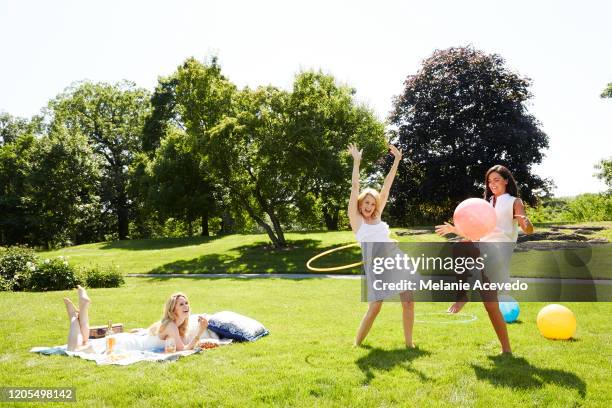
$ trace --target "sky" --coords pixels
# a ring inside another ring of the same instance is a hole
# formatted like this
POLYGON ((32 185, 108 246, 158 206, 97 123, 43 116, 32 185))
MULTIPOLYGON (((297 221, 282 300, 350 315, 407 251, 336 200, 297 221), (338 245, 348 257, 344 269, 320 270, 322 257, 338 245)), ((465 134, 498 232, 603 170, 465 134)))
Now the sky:
POLYGON ((288 89, 299 70, 320 69, 357 90, 356 99, 373 109, 379 119, 385 120, 392 107, 392 98, 402 92, 404 78, 417 72, 422 61, 436 50, 469 44, 486 52, 502 55, 510 69, 532 79, 533 97, 528 106, 548 135, 550 146, 542 163, 534 167, 534 172, 555 182, 555 196, 566 196, 605 190, 605 185, 593 176, 597 161, 612 156, 612 100, 598 97, 607 84, 612 81, 612 1, 502 1, 482 0, 442 1, 363 1, 321 0, 249 1, 160 0, 52 1, 0 0, 0 36, 2 43, 0 70, 0 110, 15 116, 31 117, 73 82, 80 80, 114 82, 126 79, 153 91, 159 77, 171 74, 190 55, 202 60, 212 55, 218 56, 224 74, 240 87, 271 84, 288 89))

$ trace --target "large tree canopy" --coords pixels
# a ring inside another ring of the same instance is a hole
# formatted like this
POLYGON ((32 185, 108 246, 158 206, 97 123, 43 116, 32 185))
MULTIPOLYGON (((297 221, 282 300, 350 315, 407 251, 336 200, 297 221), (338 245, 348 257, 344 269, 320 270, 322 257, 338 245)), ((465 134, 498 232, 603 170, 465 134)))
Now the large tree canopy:
MULTIPOLYGON (((232 101, 237 88, 223 75, 215 57, 204 63, 189 57, 172 76, 166 79, 163 87, 158 87, 160 97, 165 95, 165 116, 169 119, 170 127, 185 129, 177 134, 186 134, 183 143, 189 140, 189 146, 184 145, 183 152, 194 160, 192 174, 185 179, 178 179, 178 175, 174 176, 176 183, 181 183, 192 191, 186 204, 190 208, 199 208, 198 214, 201 218, 202 234, 208 235, 209 218, 217 214, 228 219, 227 209, 230 205, 226 198, 225 190, 219 181, 213 177, 210 138, 211 129, 218 125, 223 117, 232 113, 232 101)), ((222 229, 229 226, 223 224, 222 229)))
MULTIPOLYGON (((338 85, 333 76, 318 72, 306 71, 296 75, 288 103, 289 131, 295 139, 293 164, 303 170, 308 180, 309 190, 319 201, 325 224, 328 229, 337 230, 340 210, 345 208, 350 192, 349 177, 352 163, 349 157, 344 153, 349 143, 356 143, 364 152, 364 172, 370 171, 375 163, 386 150, 386 143, 384 126, 369 109, 356 103, 353 97, 355 90, 345 85, 338 85)), ((304 216, 313 206, 307 195, 303 195, 304 201, 296 201, 304 216)))
POLYGON ((295 205, 298 196, 304 195, 307 188, 301 166, 296 164, 295 153, 296 138, 288 130, 287 106, 289 97, 288 93, 273 87, 261 87, 255 90, 245 89, 236 95, 234 114, 225 116, 218 125, 210 131, 210 141, 208 148, 215 173, 223 182, 229 191, 230 196, 235 202, 239 203, 266 233, 276 247, 284 247, 286 243, 281 223, 287 216, 290 205, 295 205))
POLYGON ((38 142, 29 179, 30 193, 33 208, 32 219, 33 223, 31 236, 27 241, 44 245, 48 248, 70 242, 78 244, 100 238, 100 215, 102 211, 102 203, 98 195, 101 172, 101 166, 86 137, 79 133, 70 133, 60 128, 45 136, 38 142))
POLYGON ((5 112, 0 112, 0 146, 8 143, 12 143, 19 135, 27 133, 33 133, 36 122, 35 118, 32 122, 24 118, 15 117, 5 112))
POLYGON ((161 141, 161 145, 157 150, 148 172, 151 179, 148 198, 152 206, 157 209, 163 219, 170 217, 187 222, 189 235, 193 235, 193 223, 197 218, 202 218, 202 235, 208 236, 208 218, 215 206, 214 190, 207 166, 204 165, 192 140, 186 133, 175 128, 171 128, 168 133, 161 141))
POLYGON ((53 117, 52 127, 64 127, 70 132, 77 132, 86 136, 95 152, 103 158, 102 198, 109 210, 116 216, 118 239, 127 239, 129 232, 129 213, 131 201, 128 195, 128 170, 136 154, 142 150, 142 136, 145 118, 150 114, 150 93, 130 82, 124 81, 116 84, 82 82, 73 85, 49 104, 53 117))
POLYGON ((530 80, 508 69, 500 55, 487 54, 469 46, 437 51, 424 61, 420 70, 406 79, 403 92, 396 98, 390 120, 396 140, 405 153, 403 162, 393 187, 391 213, 399 222, 438 222, 450 216, 454 207, 463 199, 482 195, 484 176, 487 169, 496 164, 503 164, 512 171, 521 189, 521 198, 534 205, 538 191, 547 190, 548 183, 532 173, 532 165, 542 161, 542 149, 548 148, 548 139, 535 117, 527 111, 526 103, 531 96, 529 90, 530 80))
POLYGON ((5 244, 26 243, 26 236, 31 232, 33 207, 30 198, 29 178, 35 157, 35 153, 37 146, 37 140, 35 136, 29 133, 17 133, 14 138, 7 138, 7 143, 0 145, 0 243, 5 244))

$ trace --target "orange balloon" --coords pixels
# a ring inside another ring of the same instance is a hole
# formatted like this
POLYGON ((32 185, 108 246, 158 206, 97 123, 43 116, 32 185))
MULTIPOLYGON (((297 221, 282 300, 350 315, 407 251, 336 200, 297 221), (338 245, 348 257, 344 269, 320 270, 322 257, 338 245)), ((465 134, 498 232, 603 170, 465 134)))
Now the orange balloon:
POLYGON ((477 198, 471 198, 463 201, 455 209, 453 218, 455 226, 461 234, 474 241, 478 240, 493 231, 497 222, 495 210, 488 202, 483 199, 477 198))

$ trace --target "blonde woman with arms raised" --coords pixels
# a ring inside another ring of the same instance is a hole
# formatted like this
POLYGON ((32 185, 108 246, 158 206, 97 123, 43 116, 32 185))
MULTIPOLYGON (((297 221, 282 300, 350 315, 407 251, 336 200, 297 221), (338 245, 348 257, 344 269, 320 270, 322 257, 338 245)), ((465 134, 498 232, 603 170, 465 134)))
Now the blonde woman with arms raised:
MULTIPOLYGON (((389 148, 394 157, 394 161, 380 192, 371 188, 367 188, 360 192, 360 174, 359 169, 363 150, 358 149, 356 145, 352 144, 347 149, 353 158, 352 185, 348 208, 348 215, 351 227, 359 243, 370 242, 394 242, 389 237, 390 232, 388 224, 381 219, 402 155, 401 151, 391 144, 389 148)), ((355 345, 359 346, 367 336, 374 322, 382 307, 383 299, 372 297, 368 293, 368 309, 363 317, 355 338, 355 345)), ((402 317, 405 342, 407 347, 414 347, 412 336, 414 320, 414 305, 408 292, 401 292, 400 296, 402 307, 402 317)))

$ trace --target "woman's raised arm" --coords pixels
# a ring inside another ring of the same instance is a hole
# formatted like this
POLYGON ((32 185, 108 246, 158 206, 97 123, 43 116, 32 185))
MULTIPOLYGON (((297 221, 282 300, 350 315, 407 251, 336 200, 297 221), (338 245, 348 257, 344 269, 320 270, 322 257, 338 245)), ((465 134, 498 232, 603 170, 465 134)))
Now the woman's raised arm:
POLYGON ((352 182, 351 189, 351 193, 348 206, 348 215, 351 227, 354 232, 358 230, 362 221, 359 216, 358 199, 360 188, 360 174, 359 170, 362 154, 362 150, 359 150, 355 144, 350 144, 348 147, 348 151, 353 158, 352 182))
POLYGON ((398 148, 393 145, 389 144, 389 148, 391 152, 394 156, 394 161, 392 166, 389 172, 385 178, 383 186, 381 190, 380 195, 381 207, 378 214, 382 214, 383 210, 386 205, 390 192, 391 187, 394 179, 396 175, 398 167, 402 157, 402 152, 398 148))

